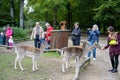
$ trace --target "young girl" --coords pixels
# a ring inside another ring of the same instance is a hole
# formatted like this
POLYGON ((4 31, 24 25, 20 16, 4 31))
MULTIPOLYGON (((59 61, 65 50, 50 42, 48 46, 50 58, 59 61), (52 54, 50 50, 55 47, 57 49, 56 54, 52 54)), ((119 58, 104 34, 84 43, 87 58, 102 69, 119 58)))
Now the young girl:
MULTIPOLYGON (((12 47, 14 43, 12 36, 11 35, 8 41, 9 46, 12 47)), ((11 47, 10 49, 12 49, 11 47)))

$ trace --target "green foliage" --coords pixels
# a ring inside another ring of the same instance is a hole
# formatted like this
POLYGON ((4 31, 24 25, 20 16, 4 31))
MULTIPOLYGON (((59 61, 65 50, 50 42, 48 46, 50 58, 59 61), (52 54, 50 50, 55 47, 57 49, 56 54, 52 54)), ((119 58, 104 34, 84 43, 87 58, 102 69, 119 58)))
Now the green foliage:
POLYGON ((23 29, 14 27, 12 28, 13 30, 13 36, 14 40, 25 40, 29 38, 31 30, 29 29, 23 29))
MULTIPOLYGON (((1 0, 0 3, 0 26, 3 26, 9 23, 9 24, 13 24, 11 15, 10 14, 10 0, 1 0)), ((19 20, 19 12, 20 4, 19 6, 20 0, 14 0, 14 4, 15 14, 15 24, 17 24, 18 26, 19 20)))
POLYGON ((120 1, 116 1, 118 0, 114 1, 110 0, 112 1, 104 1, 103 5, 102 3, 101 6, 97 7, 99 8, 93 9, 96 11, 96 15, 94 16, 94 20, 98 21, 102 24, 100 25, 107 26, 111 25, 114 26, 116 28, 120 26, 119 21, 120 23, 120 8, 119 4, 120 6, 120 1))
MULTIPOLYGON (((120 0, 28 0, 28 3, 26 7, 24 7, 25 27, 26 28, 31 28, 33 27, 35 22, 37 21, 41 22, 41 26, 44 27, 45 22, 49 22, 52 26, 53 25, 54 29, 55 29, 59 28, 55 26, 59 26, 59 22, 63 20, 64 20, 68 21, 69 25, 68 25, 70 30, 71 28, 72 30, 74 22, 80 22, 80 25, 81 29, 86 30, 86 28, 91 27, 92 27, 93 24, 98 24, 98 25, 103 32, 105 32, 106 28, 106 26, 112 25, 115 26, 116 30, 119 30, 120 22, 120 0), (30 6, 33 10, 33 11, 30 12, 30 6), (58 23, 56 24, 58 25, 54 25, 54 24, 58 23)), ((9 0, 1 0, 0 5, 1 3, 0 8, 0 26, 6 25, 7 23, 11 23, 12 19, 9 13, 10 13, 10 4, 9 0)), ((15 22, 18 26, 19 24, 19 18, 20 0, 14 0, 15 12, 15 22)))
POLYGON ((12 20, 11 22, 12 18, 9 13, 5 12, 0 12, 0 26, 7 25, 5 24, 12 23, 12 20))

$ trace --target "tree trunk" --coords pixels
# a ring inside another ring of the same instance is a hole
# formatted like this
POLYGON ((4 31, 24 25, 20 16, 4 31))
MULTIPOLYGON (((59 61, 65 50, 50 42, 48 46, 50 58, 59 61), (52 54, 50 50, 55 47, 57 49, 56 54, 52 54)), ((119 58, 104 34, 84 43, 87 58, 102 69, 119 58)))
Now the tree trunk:
POLYGON ((0 0, 0 13, 1 11, 2 3, 1 5, 2 1, 0 0))
POLYGON ((10 14, 12 18, 12 23, 16 24, 15 23, 15 21, 14 8, 14 0, 10 0, 10 14))
POLYGON ((55 5, 54 10, 53 19, 54 17, 53 22, 53 26, 54 28, 58 25, 56 25, 57 19, 57 11, 58 7, 56 6, 55 5))
POLYGON ((24 0, 21 0, 20 3, 20 28, 24 29, 24 0))
POLYGON ((71 23, 71 17, 72 13, 71 15, 71 9, 70 2, 68 2, 67 6, 68 12, 67 16, 68 20, 67 21, 68 25, 68 29, 70 29, 71 23))

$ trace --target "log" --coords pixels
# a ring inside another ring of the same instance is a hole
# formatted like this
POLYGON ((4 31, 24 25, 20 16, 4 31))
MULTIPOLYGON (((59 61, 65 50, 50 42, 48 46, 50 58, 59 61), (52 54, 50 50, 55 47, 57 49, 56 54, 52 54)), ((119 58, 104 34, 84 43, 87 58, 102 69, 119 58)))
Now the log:
POLYGON ((75 78, 74 76, 73 80, 80 80, 79 76, 80 78, 80 72, 82 68, 84 68, 90 64, 90 59, 85 59, 84 62, 80 63, 82 62, 78 62, 76 65, 75 70, 75 78))

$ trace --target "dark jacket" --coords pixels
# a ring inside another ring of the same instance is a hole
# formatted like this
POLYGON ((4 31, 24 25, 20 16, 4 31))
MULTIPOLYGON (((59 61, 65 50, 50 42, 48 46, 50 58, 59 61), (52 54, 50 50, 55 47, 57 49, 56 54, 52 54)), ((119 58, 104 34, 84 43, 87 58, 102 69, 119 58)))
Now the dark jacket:
POLYGON ((110 56, 115 55, 120 55, 120 33, 117 33, 117 38, 118 44, 116 45, 110 45, 109 43, 111 39, 108 35, 107 44, 104 48, 107 49, 109 46, 109 54, 110 56))
POLYGON ((80 28, 76 28, 72 31, 71 35, 72 33, 72 40, 77 40, 75 39, 80 40, 81 35, 80 28))

